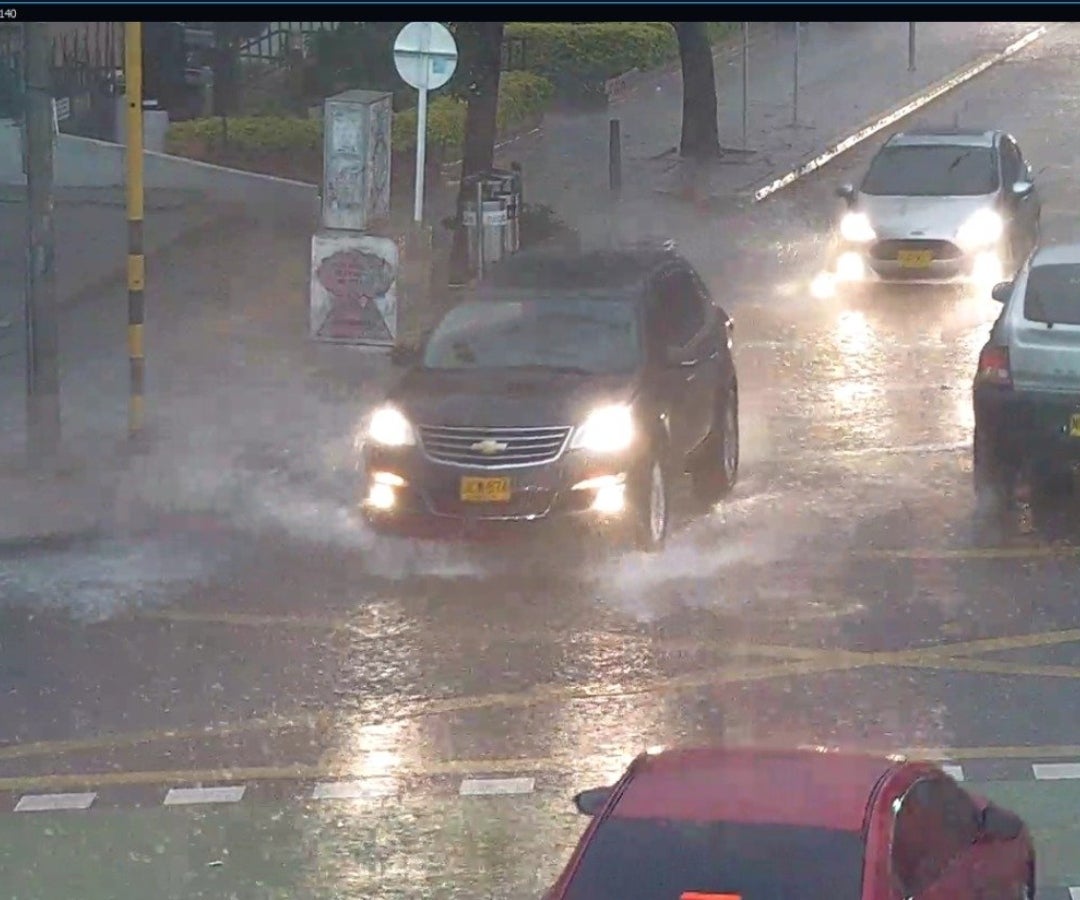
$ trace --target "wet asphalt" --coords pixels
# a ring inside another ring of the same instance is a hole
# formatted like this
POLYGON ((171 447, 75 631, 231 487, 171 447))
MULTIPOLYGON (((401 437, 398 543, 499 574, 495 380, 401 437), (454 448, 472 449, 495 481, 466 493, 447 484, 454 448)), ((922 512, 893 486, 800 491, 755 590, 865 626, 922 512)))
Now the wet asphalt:
MULTIPOLYGON (((764 204, 712 217, 682 242, 733 317, 741 388, 741 477, 733 497, 711 510, 698 510, 684 487, 677 502, 677 529, 660 557, 597 550, 585 560, 558 547, 449 547, 375 538, 355 519, 349 462, 349 411, 307 422, 308 461, 297 470, 253 461, 230 481, 229 502, 201 503, 192 489, 145 533, 92 535, 82 545, 25 547, 1 557, 0 789, 8 794, 105 785, 122 811, 178 783, 242 782, 262 786, 285 813, 226 811, 198 827, 150 808, 141 827, 116 817, 105 833, 62 843, 72 873, 100 842, 124 848, 145 842, 147 880, 179 896, 279 896, 251 889, 255 873, 288 896, 336 896, 329 884, 352 885, 356 897, 397 897, 420 884, 444 897, 536 894, 564 857, 580 824, 570 814, 567 793, 613 776, 645 746, 716 742, 809 743, 930 752, 946 760, 1080 757, 1080 591, 1080 500, 1067 490, 1015 512, 977 505, 971 482, 971 376, 997 306, 985 292, 944 290, 889 291, 867 298, 812 299, 806 287, 819 266, 826 226, 839 213, 832 187, 857 178, 881 138, 876 138, 764 204), (288 806, 311 782, 364 778, 396 797, 331 809, 288 806), (461 776, 534 777, 534 793, 499 800, 455 797, 461 776), (235 848, 231 876, 205 870, 222 843, 235 848)), ((1045 243, 1080 237, 1077 132, 1080 128, 1077 27, 1067 26, 933 105, 920 120, 1004 127, 1016 136, 1039 174, 1045 243)), ((209 430, 243 427, 243 410, 231 422, 201 422, 209 430)), ((263 442, 273 446, 273 424, 260 420, 263 442)))

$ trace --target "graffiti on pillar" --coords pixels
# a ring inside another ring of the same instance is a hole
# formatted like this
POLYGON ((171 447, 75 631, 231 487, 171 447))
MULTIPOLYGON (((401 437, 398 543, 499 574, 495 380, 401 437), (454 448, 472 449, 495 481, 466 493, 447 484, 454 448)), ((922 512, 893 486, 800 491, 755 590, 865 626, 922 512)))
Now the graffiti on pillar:
POLYGON ((372 105, 372 125, 371 132, 372 140, 368 188, 369 192, 367 207, 369 216, 375 220, 381 219, 388 215, 390 204, 390 180, 391 156, 389 148, 392 109, 390 101, 372 105))
POLYGON ((374 253, 359 249, 352 248, 337 251, 325 258, 316 270, 316 278, 331 300, 325 319, 318 331, 318 337, 328 340, 367 342, 393 342, 396 328, 396 303, 393 293, 396 272, 390 261, 374 253))

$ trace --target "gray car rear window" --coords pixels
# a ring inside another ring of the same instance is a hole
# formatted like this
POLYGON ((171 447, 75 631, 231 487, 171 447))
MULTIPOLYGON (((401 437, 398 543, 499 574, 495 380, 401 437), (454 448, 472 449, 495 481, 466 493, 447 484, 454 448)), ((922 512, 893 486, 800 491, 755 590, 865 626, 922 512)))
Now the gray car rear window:
POLYGON ((1024 316, 1028 321, 1068 325, 1080 325, 1080 264, 1052 264, 1033 267, 1029 273, 1025 292, 1024 316))

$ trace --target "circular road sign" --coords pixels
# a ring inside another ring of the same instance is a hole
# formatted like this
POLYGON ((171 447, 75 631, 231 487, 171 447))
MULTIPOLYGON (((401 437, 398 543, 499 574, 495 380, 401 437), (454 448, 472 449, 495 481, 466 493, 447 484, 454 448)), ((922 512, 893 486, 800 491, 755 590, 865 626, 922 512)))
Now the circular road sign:
POLYGON ((435 90, 446 84, 455 72, 458 56, 456 41, 448 29, 439 22, 412 22, 403 27, 394 42, 393 55, 397 71, 408 85, 419 90, 435 90))

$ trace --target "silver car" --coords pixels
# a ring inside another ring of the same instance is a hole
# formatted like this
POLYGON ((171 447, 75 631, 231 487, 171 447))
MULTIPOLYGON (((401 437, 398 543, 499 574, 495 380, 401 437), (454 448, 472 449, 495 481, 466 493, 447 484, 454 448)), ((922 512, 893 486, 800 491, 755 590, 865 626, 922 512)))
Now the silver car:
POLYGON ((900 132, 889 139, 875 155, 859 187, 844 184, 836 193, 848 203, 832 247, 830 273, 839 283, 976 283, 989 287, 1015 272, 1038 243, 1041 208, 1032 170, 1014 139, 1002 131, 941 130, 900 132))
POLYGON ((1080 464, 1080 244, 1040 248, 1021 269, 1014 281, 995 285, 991 295, 1004 306, 980 355, 973 387, 975 423, 973 458, 976 489, 1003 492, 1009 497, 1021 474, 1033 476, 1052 475, 1080 464))

